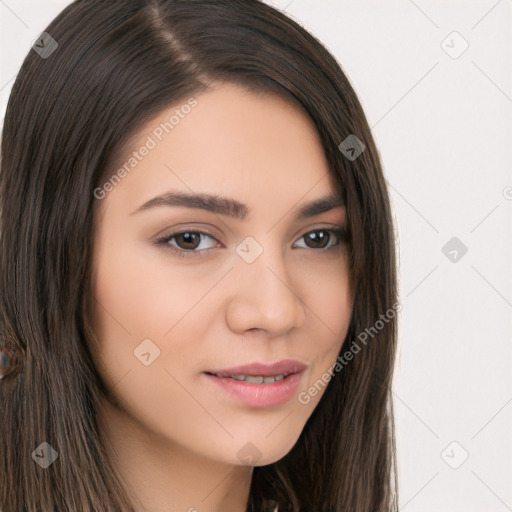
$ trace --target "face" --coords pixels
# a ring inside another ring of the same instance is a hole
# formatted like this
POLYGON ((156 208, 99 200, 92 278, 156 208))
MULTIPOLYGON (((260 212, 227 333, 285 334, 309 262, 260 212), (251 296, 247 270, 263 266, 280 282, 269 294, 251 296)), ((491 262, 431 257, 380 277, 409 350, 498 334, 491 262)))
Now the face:
POLYGON ((347 225, 345 207, 335 202, 323 208, 310 209, 301 215, 306 205, 337 194, 318 135, 310 119, 296 106, 273 95, 256 94, 233 84, 218 84, 209 91, 164 111, 144 127, 122 164, 113 173, 127 163, 120 180, 108 182, 97 194, 96 229, 93 264, 94 326, 98 341, 95 357, 97 369, 124 414, 164 445, 234 465, 265 465, 279 460, 292 448, 326 388, 325 374, 335 362, 347 332, 352 305, 348 267, 348 252, 343 232, 347 225), (203 200, 181 199, 177 194, 204 195, 203 200), (315 393, 307 391, 316 384, 315 393))

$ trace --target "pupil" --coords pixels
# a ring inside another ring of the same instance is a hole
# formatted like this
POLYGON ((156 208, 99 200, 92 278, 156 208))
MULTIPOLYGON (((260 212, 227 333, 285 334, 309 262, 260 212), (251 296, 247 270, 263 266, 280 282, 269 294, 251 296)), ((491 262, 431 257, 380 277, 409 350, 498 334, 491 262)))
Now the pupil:
POLYGON ((185 245, 189 244, 190 246, 190 244, 194 247, 185 247, 188 248, 195 248, 194 243, 194 237, 197 237, 197 234, 191 233, 184 233, 180 235, 179 236, 179 237, 185 240, 185 245))
MULTIPOLYGON (((320 239, 324 238, 322 239, 326 239, 326 232, 324 231, 317 231, 319 232, 315 232, 308 235, 311 240, 312 238, 314 245, 315 243, 316 240, 317 245, 320 239)), ((324 245, 320 243, 320 246, 323 247, 324 245)))

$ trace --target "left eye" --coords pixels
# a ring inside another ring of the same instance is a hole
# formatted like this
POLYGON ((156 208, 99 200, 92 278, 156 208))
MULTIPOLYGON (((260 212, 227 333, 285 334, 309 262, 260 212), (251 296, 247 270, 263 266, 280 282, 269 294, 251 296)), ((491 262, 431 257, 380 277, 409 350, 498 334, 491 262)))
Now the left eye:
MULTIPOLYGON (((196 250, 201 241, 201 237, 207 237, 218 242, 214 236, 206 232, 198 231, 183 231, 174 233, 156 240, 155 244, 173 253, 184 257, 193 256, 196 252, 198 256, 208 252, 212 247, 201 250, 196 250), (174 240, 178 247, 170 242, 174 240)), ((307 233, 300 238, 306 240, 306 246, 300 248, 305 248, 316 249, 321 251, 336 248, 346 241, 346 229, 318 229, 307 233), (330 242, 334 237, 334 242, 327 246, 326 242, 330 242)))
POLYGON ((313 244, 312 248, 311 246, 306 248, 319 249, 326 249, 338 246, 341 242, 345 240, 346 236, 345 230, 341 229, 321 229, 312 231, 302 236, 301 239, 310 240, 313 244), (327 240, 332 240, 334 234, 334 238, 338 240, 337 243, 325 246, 324 242, 327 240), (320 247, 314 245, 319 243, 320 247))

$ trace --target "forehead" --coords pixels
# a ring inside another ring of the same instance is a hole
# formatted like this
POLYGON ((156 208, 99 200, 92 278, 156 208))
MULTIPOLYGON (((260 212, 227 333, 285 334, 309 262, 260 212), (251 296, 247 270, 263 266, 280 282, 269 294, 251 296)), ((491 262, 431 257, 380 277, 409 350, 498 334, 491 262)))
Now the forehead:
POLYGON ((151 196, 169 189, 196 192, 206 191, 227 194, 250 202, 250 197, 264 194, 276 200, 288 197, 295 202, 314 188, 314 196, 326 195, 333 191, 332 180, 323 148, 314 124, 301 107, 272 93, 256 93, 239 85, 222 83, 203 93, 183 100, 163 110, 143 127, 132 139, 125 153, 111 170, 114 174, 124 167, 123 178, 107 196, 108 202, 121 195, 135 206, 151 196))

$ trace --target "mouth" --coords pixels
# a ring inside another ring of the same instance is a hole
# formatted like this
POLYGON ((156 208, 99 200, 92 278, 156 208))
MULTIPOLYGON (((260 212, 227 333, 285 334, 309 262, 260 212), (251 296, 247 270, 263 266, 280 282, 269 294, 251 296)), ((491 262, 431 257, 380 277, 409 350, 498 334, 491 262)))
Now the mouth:
POLYGON ((283 380, 290 375, 292 375, 295 373, 288 373, 268 376, 258 375, 233 374, 219 373, 215 373, 205 372, 206 374, 214 377, 223 378, 229 378, 234 380, 246 382, 254 384, 269 384, 283 380))
POLYGON ((305 370, 307 366, 300 361, 292 359, 285 359, 272 363, 261 363, 257 362, 216 370, 211 370, 204 372, 222 378, 232 378, 236 380, 251 382, 256 384, 269 383, 276 381, 282 380, 288 376, 293 374, 300 373, 305 370))
POLYGON ((219 370, 212 370, 203 372, 209 381, 221 387, 229 396, 237 401, 252 407, 268 407, 282 404, 290 400, 298 390, 306 365, 296 360, 283 360, 273 364, 256 363, 219 370))

